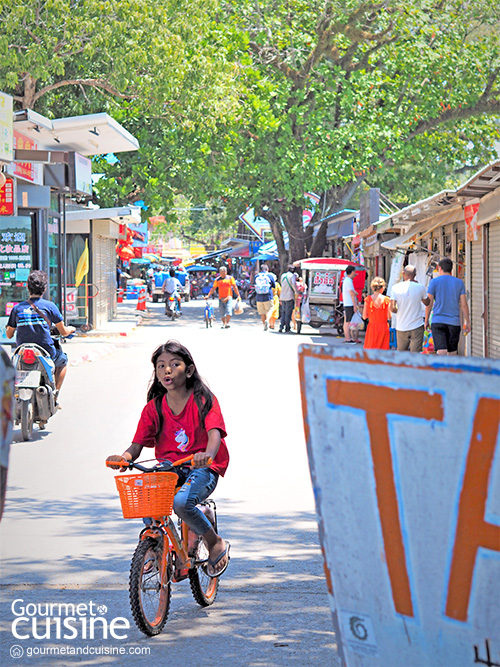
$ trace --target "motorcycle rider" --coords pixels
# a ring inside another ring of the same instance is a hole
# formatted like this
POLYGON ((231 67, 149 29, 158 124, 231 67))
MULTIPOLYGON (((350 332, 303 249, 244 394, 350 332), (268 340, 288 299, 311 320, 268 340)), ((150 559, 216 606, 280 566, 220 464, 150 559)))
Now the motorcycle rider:
POLYGON ((61 349, 57 349, 50 333, 50 325, 54 325, 62 336, 68 336, 75 331, 75 327, 64 324, 62 315, 56 305, 42 297, 46 290, 48 282, 47 274, 39 270, 35 270, 28 276, 27 285, 29 298, 15 305, 10 314, 6 329, 6 335, 10 340, 16 332, 16 346, 26 343, 35 343, 47 351, 50 355, 55 365, 55 399, 57 399, 67 371, 68 357, 61 349))
POLYGON ((168 309, 168 305, 170 297, 172 296, 176 299, 179 313, 179 315, 182 315, 181 304, 181 299, 180 294, 182 293, 183 289, 182 285, 176 276, 175 269, 171 268, 169 271, 169 277, 165 280, 163 285, 163 289, 165 300, 165 315, 169 315, 168 309))

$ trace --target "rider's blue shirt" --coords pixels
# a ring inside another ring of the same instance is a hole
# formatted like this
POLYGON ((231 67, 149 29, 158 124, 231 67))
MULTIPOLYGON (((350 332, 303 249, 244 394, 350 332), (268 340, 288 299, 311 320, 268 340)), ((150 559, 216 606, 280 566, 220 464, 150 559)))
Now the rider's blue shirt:
MULTIPOLYGON (((28 301, 24 301, 15 305, 10 314, 7 325, 16 329, 16 342, 18 346, 24 343, 36 343, 46 350, 54 359, 56 355, 56 351, 50 334, 50 330, 48 325, 44 318, 35 311, 28 301)), ((62 315, 57 307, 51 302, 39 297, 34 297, 32 300, 38 309, 43 312, 54 325, 63 321, 62 315)))

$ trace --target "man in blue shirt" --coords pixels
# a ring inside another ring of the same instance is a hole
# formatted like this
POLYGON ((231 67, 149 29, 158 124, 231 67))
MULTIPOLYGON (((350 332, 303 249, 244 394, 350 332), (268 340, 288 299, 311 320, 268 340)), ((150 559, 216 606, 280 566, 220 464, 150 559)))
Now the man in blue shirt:
POLYGON ((50 332, 50 325, 54 325, 62 336, 68 336, 76 330, 74 326, 65 326, 62 316, 58 308, 51 302, 41 298, 46 290, 48 282, 47 275, 43 272, 35 269, 29 276, 27 282, 29 298, 15 305, 10 314, 6 329, 6 335, 10 340, 16 332, 16 342, 18 346, 24 343, 34 343, 40 346, 49 353, 55 365, 55 378, 56 400, 65 377, 67 369, 68 358, 65 353, 55 347, 50 332))
POLYGON ((431 302, 426 307, 425 326, 427 330, 430 315, 433 310, 433 315, 431 328, 433 337, 434 348, 439 355, 457 355, 461 328, 461 312, 462 310, 464 335, 471 331, 468 305, 463 281, 451 275, 453 264, 449 258, 443 258, 438 264, 438 276, 430 281, 428 288, 428 296, 431 302))

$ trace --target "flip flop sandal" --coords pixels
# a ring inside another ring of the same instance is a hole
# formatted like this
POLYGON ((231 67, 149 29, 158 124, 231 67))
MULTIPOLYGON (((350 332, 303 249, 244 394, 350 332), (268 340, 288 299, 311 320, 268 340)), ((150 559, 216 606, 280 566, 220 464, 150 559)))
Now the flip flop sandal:
POLYGON ((206 574, 211 578, 217 578, 223 574, 226 570, 229 564, 230 558, 230 543, 226 541, 226 548, 218 557, 215 561, 208 559, 207 563, 214 569, 217 564, 227 553, 227 561, 224 567, 218 572, 211 574, 206 568, 206 574))

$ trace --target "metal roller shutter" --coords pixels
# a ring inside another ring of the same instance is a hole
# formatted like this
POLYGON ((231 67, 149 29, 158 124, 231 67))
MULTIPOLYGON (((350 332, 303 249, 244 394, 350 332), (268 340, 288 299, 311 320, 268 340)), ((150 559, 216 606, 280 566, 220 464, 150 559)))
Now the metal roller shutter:
POLYGON ((484 352, 483 345, 484 335, 483 300, 484 300, 483 277, 483 265, 482 240, 471 242, 471 268, 470 266, 471 276, 470 312, 472 326, 471 337, 471 356, 484 357, 484 352))
POLYGON ((99 290, 99 292, 95 299, 95 327, 100 328, 116 315, 116 271, 115 242, 113 239, 97 235, 94 237, 95 277, 95 282, 99 290))
POLYGON ((488 246, 488 356, 496 359, 500 359, 500 254, 500 223, 489 223, 488 246))

